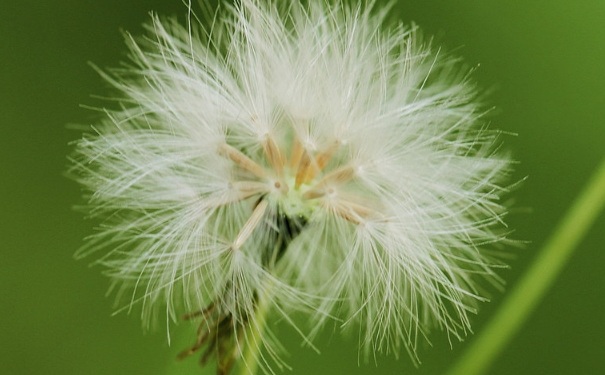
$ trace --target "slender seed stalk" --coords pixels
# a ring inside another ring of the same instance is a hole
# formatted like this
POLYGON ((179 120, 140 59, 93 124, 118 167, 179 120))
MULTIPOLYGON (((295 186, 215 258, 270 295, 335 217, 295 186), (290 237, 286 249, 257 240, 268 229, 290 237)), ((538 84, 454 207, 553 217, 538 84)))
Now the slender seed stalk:
POLYGON ((605 204, 605 159, 584 190, 578 197, 549 240, 545 245, 534 263, 507 298, 492 319, 476 338, 465 354, 449 371, 448 375, 472 375, 486 373, 491 363, 520 328, 552 284, 572 253, 598 216, 605 204))
POLYGON ((243 354, 240 360, 239 367, 239 375, 256 375, 260 353, 262 349, 262 344, 265 340, 262 339, 265 329, 267 321, 267 316, 270 309, 269 303, 271 298, 269 290, 259 296, 258 302, 258 306, 246 333, 249 337, 244 342, 246 343, 243 354))

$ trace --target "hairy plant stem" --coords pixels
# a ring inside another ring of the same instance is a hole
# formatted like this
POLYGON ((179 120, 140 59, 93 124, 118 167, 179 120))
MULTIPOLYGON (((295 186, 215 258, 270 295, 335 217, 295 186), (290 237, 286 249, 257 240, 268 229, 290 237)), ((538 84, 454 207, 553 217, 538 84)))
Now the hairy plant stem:
POLYGON ((605 204, 605 159, 600 166, 584 190, 576 199, 573 205, 542 249, 534 263, 517 284, 515 288, 504 301, 492 319, 471 344, 468 350, 450 370, 447 375, 473 375, 485 373, 491 363, 528 317, 552 284, 572 253, 598 216, 605 204))
POLYGON ((254 315, 251 319, 250 324, 246 332, 247 336, 246 343, 239 365, 239 375, 256 375, 256 373, 259 361, 259 356, 262 349, 262 344, 264 341, 261 337, 264 333, 267 321, 267 315, 269 311, 269 303, 271 298, 270 287, 261 296, 259 294, 258 305, 254 315))

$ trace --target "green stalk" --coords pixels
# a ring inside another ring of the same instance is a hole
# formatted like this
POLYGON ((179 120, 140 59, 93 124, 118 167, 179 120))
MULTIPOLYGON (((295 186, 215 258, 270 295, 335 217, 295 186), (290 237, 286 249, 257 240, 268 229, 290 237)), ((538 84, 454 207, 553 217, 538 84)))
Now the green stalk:
MULTIPOLYGON (((245 339, 241 343, 244 348, 242 355, 237 361, 236 368, 231 374, 248 375, 256 375, 258 368, 258 359, 263 346, 264 340, 262 336, 265 332, 272 294, 272 286, 267 282, 267 287, 262 295, 259 292, 259 297, 254 315, 245 331, 245 339)), ((193 375, 212 374, 216 373, 214 365, 210 364, 200 368, 199 362, 194 360, 182 361, 176 361, 173 359, 169 363, 166 369, 166 375, 182 375, 189 374, 193 375)), ((190 344, 188 336, 187 341, 183 340, 183 344, 176 347, 186 347, 190 344)))
POLYGON ((448 375, 475 375, 485 373, 493 360, 522 325, 547 291, 572 253, 597 217, 605 204, 605 159, 584 190, 576 200, 538 256, 534 263, 502 304, 491 321, 481 332, 472 343, 465 355, 450 369, 448 375))
POLYGON ((255 375, 258 367, 258 360, 262 346, 263 340, 262 336, 264 333, 267 321, 267 315, 270 309, 269 304, 271 298, 270 287, 259 298, 258 305, 251 323, 247 331, 248 336, 245 341, 245 349, 239 364, 239 375, 255 375))
POLYGON ((265 332, 265 328, 267 325, 267 315, 270 309, 270 304, 272 296, 273 285, 271 281, 266 281, 267 286, 262 294, 259 295, 258 302, 254 316, 246 332, 245 348, 238 365, 240 375, 256 375, 259 361, 258 361, 261 350, 263 350, 263 342, 265 341, 262 336, 265 332))

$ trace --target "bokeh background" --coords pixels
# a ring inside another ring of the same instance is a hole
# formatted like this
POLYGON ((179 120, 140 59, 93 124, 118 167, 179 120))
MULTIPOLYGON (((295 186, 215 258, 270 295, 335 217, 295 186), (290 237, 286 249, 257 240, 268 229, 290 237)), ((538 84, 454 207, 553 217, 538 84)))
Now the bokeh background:
MULTIPOLYGON (((106 86, 87 62, 103 67, 117 65, 125 54, 120 28, 138 35, 151 10, 184 18, 185 8, 180 0, 55 0, 0 0, 0 374, 166 374, 167 368, 182 369, 183 374, 195 374, 195 359, 175 364, 174 355, 188 341, 187 326, 175 328, 175 344, 167 346, 165 329, 143 334, 137 314, 112 316, 112 297, 104 298, 108 283, 97 268, 89 269, 86 261, 75 261, 72 255, 93 226, 71 208, 80 201, 80 188, 62 176, 67 164, 68 143, 80 135, 66 127, 67 123, 92 124, 99 115, 79 105, 99 104, 91 95, 104 95, 106 86)), ((492 121, 496 127, 519 135, 507 137, 506 145, 519 161, 515 178, 529 177, 515 195, 515 208, 508 220, 517 238, 530 241, 523 249, 515 249, 510 270, 503 273, 511 288, 528 265, 605 154, 605 3, 601 0, 448 1, 422 0, 398 0, 391 15, 396 19, 416 23, 437 42, 478 68, 474 76, 481 86, 494 90, 489 101, 497 107, 492 121)), ((491 368, 489 374, 605 374, 605 218, 602 214, 537 310, 491 368)), ((441 374, 464 350, 467 344, 454 342, 452 350, 445 335, 437 332, 430 336, 433 345, 420 348, 421 366, 416 370, 404 353, 399 360, 379 356, 376 363, 358 365, 355 335, 343 337, 328 328, 316 343, 322 355, 300 345, 300 338, 285 326, 276 329, 290 355, 285 358, 297 374, 441 374)), ((497 293, 473 321, 477 333, 498 307, 503 296, 497 293)))

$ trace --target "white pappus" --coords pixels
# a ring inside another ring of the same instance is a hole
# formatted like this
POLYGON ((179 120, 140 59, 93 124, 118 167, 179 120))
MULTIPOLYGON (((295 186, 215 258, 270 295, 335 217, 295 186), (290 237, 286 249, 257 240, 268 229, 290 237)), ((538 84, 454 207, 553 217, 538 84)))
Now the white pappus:
POLYGON ((129 296, 131 304, 141 304, 145 323, 161 309, 174 321, 186 313, 202 321, 196 342, 183 356, 204 348, 204 361, 216 356, 219 374, 227 374, 248 345, 265 345, 265 353, 257 361, 267 370, 282 365, 271 335, 263 326, 265 312, 289 320, 293 310, 309 313, 310 329, 299 327, 303 335, 313 335, 322 324, 335 318, 343 327, 360 327, 360 344, 370 353, 407 351, 416 362, 417 343, 432 327, 444 330, 453 337, 463 337, 469 329, 468 315, 483 298, 479 290, 481 278, 499 284, 491 249, 505 238, 503 194, 512 161, 499 150, 498 132, 487 128, 477 89, 458 60, 434 50, 413 27, 383 25, 387 11, 371 4, 359 7, 346 3, 312 0, 307 3, 243 0, 219 12, 209 30, 194 22, 183 24, 153 15, 144 38, 127 37, 129 63, 101 73, 116 91, 117 108, 105 111, 104 119, 76 142, 70 173, 85 188, 89 215, 102 219, 102 224, 78 255, 97 253, 121 295, 129 296))

